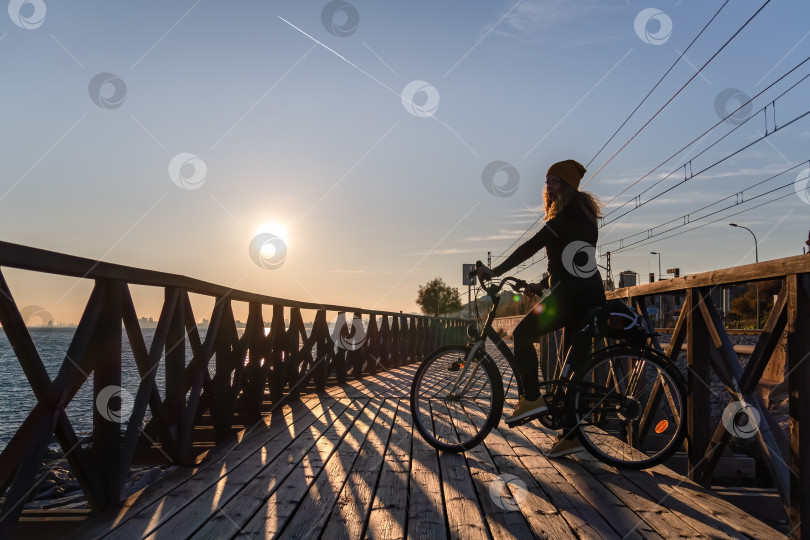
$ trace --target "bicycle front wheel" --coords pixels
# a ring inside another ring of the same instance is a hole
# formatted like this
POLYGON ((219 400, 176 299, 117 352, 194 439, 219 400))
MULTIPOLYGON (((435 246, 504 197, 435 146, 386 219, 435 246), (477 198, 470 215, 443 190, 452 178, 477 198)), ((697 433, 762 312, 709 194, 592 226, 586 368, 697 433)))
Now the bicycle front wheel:
POLYGON ((493 360, 486 353, 480 352, 471 360, 466 360, 471 348, 462 346, 449 346, 437 350, 426 358, 416 372, 412 386, 410 403, 415 427, 427 442, 436 448, 444 451, 457 452, 469 449, 479 444, 499 421, 503 405, 503 386, 500 374, 493 360))
POLYGON ((576 374, 571 406, 578 424, 580 439, 588 451, 603 462, 619 467, 643 469, 660 463, 679 448, 685 436, 686 420, 686 391, 681 373, 660 353, 650 349, 645 350, 619 345, 597 352, 580 375, 576 374))

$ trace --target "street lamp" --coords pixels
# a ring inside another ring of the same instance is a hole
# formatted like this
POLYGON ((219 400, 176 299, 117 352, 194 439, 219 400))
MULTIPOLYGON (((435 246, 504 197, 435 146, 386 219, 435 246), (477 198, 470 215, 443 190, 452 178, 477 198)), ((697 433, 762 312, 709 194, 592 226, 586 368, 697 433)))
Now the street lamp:
POLYGON ((658 252, 650 252, 650 254, 658 255, 658 265, 659 267, 658 278, 659 282, 662 278, 661 265, 661 254, 658 252))
POLYGON ((729 223, 730 226, 744 229, 751 233, 754 239, 755 247, 755 262, 759 263, 758 262, 758 246, 756 237, 754 233, 749 228, 733 223, 729 223))
MULTIPOLYGON (((757 240, 755 234, 749 228, 739 225, 735 223, 729 223, 730 226, 738 228, 742 228, 746 230, 751 233, 754 239, 755 247, 755 262, 758 263, 758 249, 757 240)), ((756 288, 756 327, 758 328, 760 324, 760 314, 759 291, 759 284, 757 281, 756 288)))

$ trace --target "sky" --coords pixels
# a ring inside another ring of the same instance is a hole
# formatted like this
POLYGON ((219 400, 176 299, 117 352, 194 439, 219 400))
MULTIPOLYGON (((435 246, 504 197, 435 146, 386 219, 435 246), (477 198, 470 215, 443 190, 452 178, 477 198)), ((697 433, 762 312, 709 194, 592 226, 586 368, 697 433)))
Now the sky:
MULTIPOLYGON (((810 226, 806 170, 810 154, 810 116, 781 127, 807 111, 808 80, 775 99, 810 72, 810 61, 768 90, 768 86, 810 55, 809 4, 803 0, 771 1, 700 73, 696 73, 765 2, 731 0, 603 152, 597 152, 721 7, 723 1, 538 0, 474 2, 264 1, 179 0, 168 2, 10 0, 7 17, 0 17, 0 64, 5 74, 0 90, 0 135, 4 166, 0 181, 1 240, 137 267, 176 273, 247 291, 292 299, 415 313, 417 287, 436 277, 461 288, 461 265, 492 255, 494 264, 528 228, 541 226, 540 201, 546 169, 557 160, 575 159, 587 165, 586 188, 607 204, 597 252, 602 265, 609 250, 615 280, 619 271, 657 272, 659 251, 663 269, 678 267, 682 275, 754 262, 754 237, 728 222, 746 226, 757 236, 759 261, 801 254, 810 226), (754 101, 677 156, 670 157, 760 91, 754 101), (688 225, 654 237, 670 219, 688 225), (743 202, 700 221, 703 216, 730 203, 743 202), (781 195, 780 201, 729 216, 781 195), (750 189, 745 189, 787 169, 785 174, 750 189), (731 195, 722 205, 697 210, 731 195)), ((77 322, 93 283, 2 268, 19 306, 38 305, 59 321, 77 322)), ((163 291, 133 286, 139 316, 158 316, 163 291)), ((546 270, 540 254, 516 275, 531 280, 546 270)))

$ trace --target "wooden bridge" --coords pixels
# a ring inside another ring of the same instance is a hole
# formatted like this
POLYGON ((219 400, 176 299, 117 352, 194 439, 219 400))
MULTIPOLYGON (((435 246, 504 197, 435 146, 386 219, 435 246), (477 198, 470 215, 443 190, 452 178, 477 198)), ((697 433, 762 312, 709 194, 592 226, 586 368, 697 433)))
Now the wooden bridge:
MULTIPOLYGON (((554 435, 533 423, 513 430, 500 426, 479 447, 460 455, 435 452, 412 428, 407 396, 415 362, 439 344, 463 341, 463 321, 290 301, 234 290, 179 276, 114 265, 0 242, 0 265, 93 280, 94 288, 58 376, 51 382, 6 282, 0 273, 0 321, 38 401, 0 457, 0 489, 6 497, 0 512, 0 537, 39 534, 50 524, 49 535, 83 538, 280 536, 284 537, 565 538, 777 538, 785 536, 709 491, 713 465, 730 438, 719 424, 713 437, 697 376, 712 370, 720 373, 735 398, 758 404, 753 390, 783 330, 787 334, 791 401, 791 438, 782 442, 760 402, 763 422, 758 438, 771 463, 775 484, 782 492, 793 538, 810 537, 800 518, 809 511, 800 489, 807 488, 808 433, 801 434, 800 388, 810 380, 802 359, 807 357, 810 259, 794 258, 617 291, 614 296, 632 299, 643 309, 645 295, 682 291, 689 298, 668 349, 673 356, 687 340, 690 397, 688 454, 690 480, 662 466, 643 472, 616 471, 582 454, 552 461, 543 456, 554 435), (780 278, 786 285, 749 363, 742 368, 715 318, 707 288, 725 283, 780 278), (78 514, 73 521, 46 522, 47 516, 22 510, 38 478, 45 448, 55 435, 91 506, 91 515, 78 514), (90 440, 78 438, 64 411, 91 372, 95 399, 104 388, 121 384, 122 326, 142 378, 126 425, 111 422, 95 409, 90 440), (128 288, 134 284, 163 288, 165 300, 152 343, 146 347, 128 288), (121 488, 131 466, 158 460, 179 466, 165 478, 125 499, 121 488), (326 311, 365 317, 362 347, 334 336, 353 336, 344 315, 345 332, 330 332, 326 311), (214 314, 204 339, 200 337, 191 308, 189 292, 216 298, 214 314), (246 302, 250 313, 244 333, 238 336, 231 303, 246 302), (315 310, 315 321, 308 335, 300 310, 315 310), (261 307, 272 306, 270 331, 265 335, 261 307), (165 384, 159 389, 154 373, 159 364, 165 371, 165 384)), ((551 355, 545 356, 544 373, 554 368, 551 355)))
POLYGON ((510 430, 503 425, 482 444, 464 455, 437 453, 412 428, 408 394, 414 368, 409 365, 305 396, 272 414, 237 442, 217 447, 197 468, 185 468, 124 502, 123 506, 92 519, 72 533, 76 538, 228 538, 239 536, 298 538, 533 538, 779 538, 784 536, 694 483, 661 466, 648 472, 619 472, 580 453, 577 459, 549 460, 542 455, 551 445, 555 434, 533 424, 510 430))

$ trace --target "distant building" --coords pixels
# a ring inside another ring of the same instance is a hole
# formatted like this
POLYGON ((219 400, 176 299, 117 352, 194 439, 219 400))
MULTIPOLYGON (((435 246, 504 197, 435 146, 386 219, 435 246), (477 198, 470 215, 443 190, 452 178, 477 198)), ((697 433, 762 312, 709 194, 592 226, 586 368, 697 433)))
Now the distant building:
POLYGON ((619 277, 619 288, 630 287, 637 285, 637 273, 629 270, 627 271, 620 272, 619 277))
POLYGON ((154 321, 152 317, 140 317, 139 322, 141 327, 146 328, 155 328, 157 325, 156 321, 154 321))

